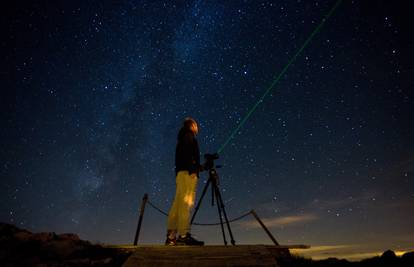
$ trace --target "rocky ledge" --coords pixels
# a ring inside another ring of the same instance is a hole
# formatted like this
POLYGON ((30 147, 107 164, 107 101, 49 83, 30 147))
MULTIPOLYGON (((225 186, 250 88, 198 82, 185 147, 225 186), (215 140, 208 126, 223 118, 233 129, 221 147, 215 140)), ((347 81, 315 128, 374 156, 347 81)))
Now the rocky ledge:
POLYGON ((57 234, 53 232, 35 233, 26 230, 20 229, 10 224, 0 223, 0 266, 6 267, 11 266, 35 266, 42 267, 51 266, 55 267, 78 266, 121 266, 131 253, 130 251, 105 247, 82 240, 76 234, 57 234))

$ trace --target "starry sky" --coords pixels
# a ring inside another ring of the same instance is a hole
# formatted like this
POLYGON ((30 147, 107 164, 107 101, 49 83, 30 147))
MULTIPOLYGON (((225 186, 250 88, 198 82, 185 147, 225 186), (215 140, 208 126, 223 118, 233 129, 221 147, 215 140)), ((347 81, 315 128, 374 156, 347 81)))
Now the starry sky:
MULTIPOLYGON (((217 151, 337 1, 298 1, 30 1, 1 4, 1 36, 0 220, 33 231, 73 232, 90 241, 114 244, 132 244, 141 198, 147 192, 151 202, 167 212, 175 192, 174 156, 177 134, 183 119, 190 115, 200 123, 198 139, 202 153, 217 151)), ((222 193, 230 219, 254 208, 281 244, 307 244, 313 246, 308 255, 354 257, 391 249, 402 251, 414 249, 414 127, 413 54, 414 42, 409 1, 356 1, 344 0, 317 33, 242 127, 222 151, 219 160, 222 193)), ((140 239, 140 243, 162 243, 165 237, 166 217, 147 207, 140 239)), ((231 225, 237 244, 272 243, 250 216, 231 225)), ((220 227, 193 226, 193 235, 209 244, 222 244, 220 227)), ((196 220, 200 222, 217 222, 218 218, 216 207, 210 207, 207 195, 196 220)), ((202 172, 198 186, 198 197, 208 176, 202 172)))

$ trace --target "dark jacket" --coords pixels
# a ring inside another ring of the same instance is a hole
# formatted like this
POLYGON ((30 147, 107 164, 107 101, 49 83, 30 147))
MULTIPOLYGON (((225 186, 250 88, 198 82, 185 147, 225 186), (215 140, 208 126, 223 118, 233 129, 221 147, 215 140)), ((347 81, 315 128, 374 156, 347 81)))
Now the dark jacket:
POLYGON ((179 171, 188 170, 190 174, 196 173, 198 177, 200 162, 200 155, 198 143, 194 133, 190 130, 183 127, 179 131, 177 139, 177 143, 175 157, 175 167, 176 175, 179 171))

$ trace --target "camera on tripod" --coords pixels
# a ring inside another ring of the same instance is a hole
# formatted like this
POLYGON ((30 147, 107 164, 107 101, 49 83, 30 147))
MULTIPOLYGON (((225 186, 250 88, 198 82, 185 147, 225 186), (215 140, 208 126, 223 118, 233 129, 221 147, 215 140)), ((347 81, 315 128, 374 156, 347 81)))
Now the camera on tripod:
MULTIPOLYGON (((204 155, 205 161, 205 162, 203 166, 204 170, 210 170, 214 168, 215 167, 214 160, 218 159, 219 157, 218 153, 212 153, 214 154, 207 153, 204 155)), ((218 165, 217 167, 219 167, 218 165)))
POLYGON ((192 225, 198 211, 203 198, 205 195, 210 184, 211 186, 211 194, 212 192, 211 203, 214 207, 214 199, 216 199, 220 222, 223 238, 224 244, 227 245, 227 241, 224 228, 224 224, 226 224, 230 237, 232 245, 235 245, 235 240, 234 240, 229 221, 225 210, 225 206, 220 192, 219 185, 219 176, 216 169, 222 167, 219 165, 215 165, 214 161, 219 158, 218 153, 208 153, 204 155, 205 161, 204 165, 202 165, 203 170, 208 170, 209 177, 204 187, 200 198, 196 206, 192 217, 190 222, 192 225))

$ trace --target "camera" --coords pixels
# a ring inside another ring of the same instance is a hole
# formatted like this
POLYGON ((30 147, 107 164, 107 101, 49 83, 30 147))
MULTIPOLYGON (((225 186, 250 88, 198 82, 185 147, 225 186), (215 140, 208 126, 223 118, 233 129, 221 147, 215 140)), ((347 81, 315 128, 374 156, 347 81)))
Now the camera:
POLYGON ((218 159, 219 157, 218 153, 215 153, 211 154, 207 153, 204 155, 205 161, 205 162, 203 166, 205 170, 212 170, 210 169, 214 168, 214 160, 218 159))

